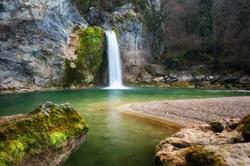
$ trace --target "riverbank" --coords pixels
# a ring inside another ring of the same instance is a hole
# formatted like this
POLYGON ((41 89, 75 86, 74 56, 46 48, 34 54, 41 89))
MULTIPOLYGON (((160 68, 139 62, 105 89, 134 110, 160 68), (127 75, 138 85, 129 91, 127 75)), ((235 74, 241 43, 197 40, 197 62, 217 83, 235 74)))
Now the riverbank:
POLYGON ((221 98, 194 99, 169 100, 154 102, 140 103, 132 104, 128 104, 117 107, 116 109, 129 114, 133 114, 137 116, 141 116, 141 118, 144 114, 146 118, 150 117, 153 119, 159 119, 162 124, 162 121, 171 122, 181 126, 187 126, 197 124, 201 124, 205 122, 210 122, 222 119, 233 118, 241 118, 249 114, 250 114, 250 97, 223 97, 221 98))

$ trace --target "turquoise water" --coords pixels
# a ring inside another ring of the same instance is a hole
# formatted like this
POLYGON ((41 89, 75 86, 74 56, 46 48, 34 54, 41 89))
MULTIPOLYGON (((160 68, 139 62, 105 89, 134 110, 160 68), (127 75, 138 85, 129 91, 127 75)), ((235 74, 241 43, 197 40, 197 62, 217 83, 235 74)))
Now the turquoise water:
POLYGON ((218 90, 186 89, 143 88, 135 88, 137 89, 119 90, 87 89, 85 90, 70 90, 58 91, 40 92, 17 94, 10 94, 0 95, 0 116, 30 112, 36 107, 47 101, 62 103, 69 102, 78 110, 88 123, 90 129, 88 135, 87 141, 75 152, 70 157, 63 166, 150 166, 154 165, 153 155, 155 145, 161 140, 177 131, 176 128, 170 126, 168 127, 163 127, 142 119, 116 111, 114 108, 120 104, 135 102, 140 102, 157 100, 172 99, 197 98, 217 97, 228 96, 250 96, 250 93, 218 90))

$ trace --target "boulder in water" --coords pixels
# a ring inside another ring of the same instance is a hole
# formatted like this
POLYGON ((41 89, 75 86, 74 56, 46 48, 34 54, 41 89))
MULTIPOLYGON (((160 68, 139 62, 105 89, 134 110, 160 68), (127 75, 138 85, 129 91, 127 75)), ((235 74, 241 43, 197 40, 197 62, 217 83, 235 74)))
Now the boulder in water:
POLYGON ((30 166, 28 165, 45 166, 49 165, 51 166, 60 164, 68 158, 72 151, 76 149, 85 140, 88 129, 87 125, 80 115, 71 105, 67 104, 59 105, 48 102, 39 107, 32 112, 27 114, 8 116, 0 118, 0 165, 7 166, 7 165, 30 166))

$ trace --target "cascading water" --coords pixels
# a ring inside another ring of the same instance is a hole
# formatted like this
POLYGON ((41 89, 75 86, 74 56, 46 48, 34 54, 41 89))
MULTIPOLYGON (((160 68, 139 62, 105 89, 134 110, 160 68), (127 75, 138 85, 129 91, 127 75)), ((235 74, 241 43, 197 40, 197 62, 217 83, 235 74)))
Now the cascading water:
POLYGON ((119 48, 117 40, 116 35, 113 31, 106 31, 107 45, 107 51, 109 67, 109 85, 108 89, 124 89, 127 87, 123 86, 122 79, 122 77, 121 61, 120 57, 119 48))

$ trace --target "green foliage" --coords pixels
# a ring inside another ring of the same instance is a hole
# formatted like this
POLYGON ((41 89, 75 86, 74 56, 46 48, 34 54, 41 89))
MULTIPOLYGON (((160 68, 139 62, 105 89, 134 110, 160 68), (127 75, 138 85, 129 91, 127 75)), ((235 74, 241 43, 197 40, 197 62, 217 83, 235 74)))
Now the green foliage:
POLYGON ((64 107, 56 105, 53 105, 53 108, 50 110, 49 115, 41 111, 41 108, 36 109, 35 111, 20 120, 10 122, 4 125, 0 126, 0 165, 11 165, 20 162, 26 156, 38 155, 44 151, 46 151, 50 148, 56 149, 60 148, 62 144, 69 139, 78 137, 88 131, 86 124, 77 111, 64 107))
POLYGON ((61 144, 64 143, 68 136, 64 133, 56 131, 54 132, 53 132, 50 134, 49 135, 51 144, 53 148, 57 148, 60 147, 61 144))
POLYGON ((82 29, 77 30, 79 35, 80 35, 80 45, 78 49, 76 51, 77 56, 77 60, 75 61, 70 61, 66 59, 65 61, 64 82, 64 86, 70 86, 71 84, 78 85, 83 85, 88 84, 92 82, 94 77, 96 76, 103 62, 103 60, 105 56, 105 35, 103 30, 99 27, 93 26, 95 27, 89 27, 84 30, 80 30, 82 29), (74 66, 70 65, 72 63, 74 66))
POLYGON ((188 151, 185 156, 187 163, 187 165, 192 166, 200 165, 205 166, 224 166, 226 165, 225 162, 221 156, 217 155, 213 152, 206 149, 200 146, 193 146, 188 149, 188 151))
POLYGON ((78 50, 78 63, 84 63, 91 72, 93 73, 97 72, 103 60, 103 57, 105 53, 105 38, 104 31, 99 27, 93 26, 95 27, 90 27, 85 30, 81 36, 80 47, 78 50))

